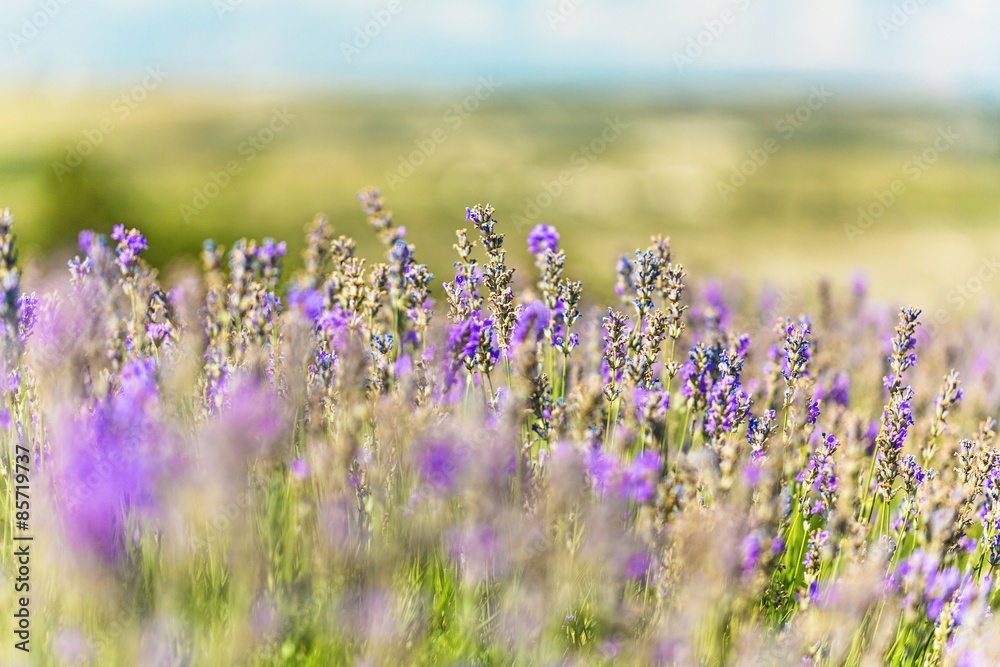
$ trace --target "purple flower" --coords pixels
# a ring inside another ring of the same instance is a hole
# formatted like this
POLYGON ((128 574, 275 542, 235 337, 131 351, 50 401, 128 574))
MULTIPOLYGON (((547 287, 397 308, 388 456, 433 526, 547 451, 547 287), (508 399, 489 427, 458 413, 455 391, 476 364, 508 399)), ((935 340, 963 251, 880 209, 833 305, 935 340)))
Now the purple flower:
POLYGON ((543 302, 537 300, 528 303, 521 308, 518 319, 511 336, 511 347, 516 346, 530 338, 535 342, 540 342, 544 335, 545 330, 550 326, 552 317, 549 310, 543 302))
POLYGON ((751 458, 754 463, 760 463, 766 454, 766 444, 771 434, 777 427, 775 423, 776 413, 774 410, 765 410, 760 418, 750 416, 746 438, 751 447, 751 458))
POLYGON ((584 458, 584 462, 589 476, 596 492, 600 496, 606 494, 611 487, 613 480, 617 476, 619 468, 617 461, 608 455, 598 447, 594 447, 588 450, 584 458))
POLYGON ((633 278, 634 268, 631 261, 627 255, 622 255, 619 259, 616 268, 616 284, 615 291, 618 296, 625 297, 634 291, 634 282, 633 278))
POLYGON ((499 351, 493 343, 493 318, 484 318, 478 311, 470 314, 468 318, 461 321, 451 327, 446 344, 450 357, 450 362, 446 368, 446 392, 458 381, 458 376, 463 366, 470 371, 476 368, 489 371, 499 358, 499 351))
POLYGON ((60 444, 54 483, 58 509, 66 536, 72 544, 110 563, 119 560, 125 549, 125 513, 141 518, 158 511, 158 483, 174 466, 170 458, 166 431, 155 416, 158 393, 152 363, 146 360, 137 360, 126 365, 121 374, 119 393, 99 403, 88 413, 69 417, 60 424, 57 438, 60 444))
POLYGON ((658 418, 662 419, 670 406, 670 394, 665 391, 659 390, 648 390, 640 387, 635 389, 633 397, 637 413, 642 413, 648 410, 658 418))
POLYGON ((420 447, 416 456, 416 464, 422 480, 432 488, 440 492, 447 493, 453 493, 464 462, 464 453, 455 442, 449 439, 436 439, 426 443, 420 447))
POLYGON ((67 265, 69 269, 72 281, 75 283, 79 282, 89 275, 93 266, 90 256, 81 260, 79 257, 67 261, 67 265))
POLYGON ((320 313, 316 322, 317 328, 332 340, 336 344, 346 337, 349 331, 350 316, 339 304, 334 304, 333 308, 324 310, 320 313))
POLYGON ((309 467, 305 460, 300 458, 292 461, 288 464, 288 470, 293 477, 298 480, 304 480, 309 474, 309 467))
POLYGON ((901 475, 907 492, 911 495, 915 494, 918 487, 922 485, 925 479, 926 475, 923 469, 917 462, 915 456, 911 454, 904 457, 901 466, 901 475))
POLYGON ((279 260, 284 257, 287 251, 287 246, 285 242, 277 242, 273 239, 269 238, 265 238, 257 250, 257 255, 261 262, 268 265, 272 265, 279 260))
POLYGON ((728 326, 730 320, 731 312, 725 300, 721 284, 715 280, 710 280, 705 283, 702 296, 707 306, 701 310, 700 314, 704 321, 707 328, 712 329, 723 328, 728 326))
POLYGON ((18 323, 19 337, 22 343, 26 342, 31 335, 37 320, 38 312, 37 314, 38 300, 35 292, 28 294, 21 294, 18 299, 17 306, 19 319, 18 323))
POLYGON ((323 311, 324 305, 324 300, 322 295, 316 289, 292 287, 288 293, 288 303, 291 308, 297 308, 311 321, 316 323, 323 311))
POLYGON ((636 580, 644 578, 647 574, 652 563, 650 555, 644 551, 635 551, 628 556, 625 563, 624 572, 626 578, 632 580, 636 580))
POLYGON ((803 561, 803 565, 806 571, 813 571, 818 567, 818 563, 817 559, 819 554, 819 550, 829 539, 829 531, 822 530, 815 533, 809 537, 809 547, 807 550, 803 561))
POLYGON ((834 378, 828 390, 825 395, 824 399, 847 408, 849 402, 850 378, 846 372, 840 371, 834 378))
POLYGON ((810 401, 808 408, 807 423, 811 425, 815 425, 817 420, 820 415, 820 397, 814 397, 812 401, 810 401))
POLYGON ((720 351, 714 347, 710 347, 699 341, 692 349, 689 354, 689 358, 681 367, 679 373, 681 378, 685 381, 681 388, 682 395, 691 401, 695 407, 703 407, 708 404, 715 379, 719 374, 720 351))
POLYGON ((908 427, 914 423, 910 401, 912 400, 913 392, 911 387, 907 385, 900 394, 894 394, 889 404, 884 411, 881 419, 886 440, 897 450, 901 449, 908 433, 908 427))
POLYGON ((820 595, 819 580, 814 580, 809 583, 808 589, 808 595, 809 599, 812 604, 817 604, 820 599, 820 595))
POLYGON ((735 431, 747 416, 751 403, 749 396, 740 386, 738 376, 725 372, 712 386, 708 399, 708 406, 705 414, 704 431, 714 441, 718 441, 725 434, 735 431))
POLYGON ((167 323, 148 322, 146 326, 146 332, 151 341, 158 345, 160 344, 170 336, 172 332, 171 326, 167 323))
POLYGON ((834 466, 833 454, 840 446, 839 441, 832 435, 826 435, 821 446, 811 456, 805 468, 797 475, 796 479, 803 487, 803 492, 799 502, 804 506, 804 510, 809 516, 829 512, 833 507, 839 483, 834 466))
POLYGON ((856 297, 861 298, 867 293, 869 280, 867 274, 862 270, 856 270, 852 277, 852 288, 856 297))
POLYGON ((146 240, 136 229, 130 229, 126 231, 123 224, 114 226, 111 236, 112 240, 119 241, 116 250, 117 262, 123 274, 133 271, 137 266, 140 253, 149 247, 146 240))
POLYGON ((413 369, 413 364, 411 356, 408 354, 402 354, 395 360, 394 374, 397 378, 401 378, 405 377, 411 373, 413 369))
POLYGON ((895 329, 894 335, 891 341, 891 352, 887 359, 891 370, 885 377, 883 383, 886 389, 893 393, 897 392, 902 387, 904 372, 916 364, 916 355, 914 351, 917 343, 915 334, 921 309, 903 308, 899 314, 899 321, 895 329))
POLYGON ((548 225, 540 224, 533 227, 528 236, 528 246, 529 252, 537 258, 542 257, 549 251, 556 252, 559 240, 559 235, 556 229, 548 225))
POLYGON ((86 253, 89 257, 90 251, 94 244, 98 239, 97 235, 92 230, 81 230, 78 235, 78 247, 80 251, 86 253))
POLYGON ((762 541, 760 531, 756 530, 744 536, 741 545, 741 570, 744 578, 750 577, 756 569, 762 553, 762 541))
POLYGON ((619 495, 626 499, 639 503, 647 502, 654 496, 662 465, 661 459, 658 453, 650 451, 644 451, 637 456, 629 468, 625 469, 623 472, 619 489, 619 495))
POLYGON ((782 360, 782 375, 792 388, 800 377, 808 374, 808 366, 811 356, 811 343, 809 337, 811 330, 811 324, 808 318, 802 318, 796 324, 788 320, 785 327, 785 341, 782 360))

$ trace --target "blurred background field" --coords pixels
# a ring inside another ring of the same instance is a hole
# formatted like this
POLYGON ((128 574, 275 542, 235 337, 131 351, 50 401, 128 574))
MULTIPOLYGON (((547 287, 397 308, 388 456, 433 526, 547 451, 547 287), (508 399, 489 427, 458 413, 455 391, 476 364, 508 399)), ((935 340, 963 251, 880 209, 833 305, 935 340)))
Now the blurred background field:
MULTIPOLYGON (((139 227, 150 239, 149 259, 162 268, 183 257, 195 258, 204 237, 227 244, 242 236, 286 239, 296 262, 304 223, 325 212, 340 232, 357 238, 361 252, 375 259, 377 246, 357 205, 356 192, 366 184, 381 187, 397 219, 439 278, 450 272, 454 228, 464 226, 464 206, 490 201, 514 247, 513 264, 530 267, 522 248, 531 222, 557 225, 569 254, 568 271, 594 287, 610 291, 616 257, 660 232, 673 237, 676 255, 694 275, 735 276, 800 291, 822 274, 844 285, 859 266, 871 277, 873 293, 889 300, 945 302, 1000 251, 1000 131, 997 108, 988 104, 873 101, 829 88, 834 95, 795 129, 785 117, 808 102, 810 87, 759 97, 582 92, 501 87, 464 118, 452 109, 477 88, 475 80, 430 94, 266 95, 190 93, 153 89, 124 116, 120 90, 74 95, 22 92, 0 105, 0 170, 3 200, 16 216, 23 250, 28 260, 65 259, 80 228, 107 230, 117 221, 139 227), (898 178, 907 188, 867 230, 857 226, 859 207, 868 208, 898 178), (194 216, 193 200, 232 159, 241 170, 194 216), (918 178, 910 161, 932 147, 942 129, 958 136, 918 178), (244 141, 268 125, 276 109, 287 109, 287 126, 252 152, 244 141), (581 152, 616 117, 624 127, 603 153, 586 159, 581 152), (732 173, 755 153, 758 161, 769 137, 778 146, 761 166, 745 164, 746 184, 723 193, 720 183, 741 183, 732 173), (93 150, 73 168, 74 160, 81 143, 93 150), (423 162, 410 173, 401 161, 423 162)), ((987 279, 976 300, 987 300, 1000 290, 987 279)))

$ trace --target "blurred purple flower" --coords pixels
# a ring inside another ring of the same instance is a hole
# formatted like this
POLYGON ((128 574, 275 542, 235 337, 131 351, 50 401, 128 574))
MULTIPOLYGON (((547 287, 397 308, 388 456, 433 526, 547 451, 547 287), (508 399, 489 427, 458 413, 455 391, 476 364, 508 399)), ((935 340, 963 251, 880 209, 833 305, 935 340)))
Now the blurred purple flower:
POLYGON ((540 342, 546 330, 550 325, 552 319, 549 309, 542 301, 536 300, 524 305, 521 309, 511 337, 511 347, 516 346, 530 338, 535 342, 540 342))
POLYGON ((617 461, 608 455, 597 446, 589 449, 585 455, 584 462, 589 476, 596 492, 600 497, 607 493, 619 469, 617 461))
POLYGON ((127 363, 121 374, 119 392, 94 406, 91 411, 66 418, 61 424, 56 439, 59 444, 59 465, 54 481, 57 505, 67 539, 76 547, 88 551, 109 563, 120 558, 125 548, 125 515, 140 517, 157 512, 160 480, 175 467, 168 446, 168 434, 155 415, 157 391, 151 363, 144 359, 127 363))
POLYGON ((18 297, 17 308, 19 319, 18 324, 19 338, 22 343, 26 342, 31 335, 38 318, 38 299, 35 292, 28 294, 22 294, 18 297))
POLYGON ((442 438, 429 441, 419 446, 416 456, 417 467, 423 481, 435 490, 445 493, 450 493, 454 491, 461 472, 464 461, 464 451, 451 439, 442 438))
POLYGON ((626 558, 624 569, 624 574, 627 579, 636 580, 646 577, 652 564, 652 560, 649 554, 644 551, 635 551, 626 558))
POLYGON ((547 251, 556 252, 559 240, 559 235, 556 229, 548 225, 540 224, 533 227, 528 236, 528 246, 529 252, 537 257, 544 256, 547 251))
POLYGON ((305 460, 300 458, 292 460, 288 465, 288 469, 291 475, 296 479, 301 481, 308 477, 310 470, 308 465, 305 460))
POLYGON ((317 290, 310 288, 291 287, 288 292, 288 303, 290 308, 296 308, 300 310, 308 320, 315 323, 323 312, 324 304, 323 296, 317 290))
POLYGON ((623 471, 619 493, 624 498, 639 503, 647 502, 654 497, 662 465, 661 457, 658 453, 651 451, 644 451, 638 455, 629 467, 623 471))
POLYGON ((847 408, 849 402, 850 382, 850 378, 846 372, 841 371, 837 373, 824 397, 824 399, 847 408))

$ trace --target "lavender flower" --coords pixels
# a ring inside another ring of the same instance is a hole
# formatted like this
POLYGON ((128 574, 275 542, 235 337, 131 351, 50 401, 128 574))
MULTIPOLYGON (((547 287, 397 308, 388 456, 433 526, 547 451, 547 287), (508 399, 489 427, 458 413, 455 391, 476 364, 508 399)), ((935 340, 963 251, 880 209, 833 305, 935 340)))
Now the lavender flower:
POLYGON ((850 383, 850 379, 847 373, 841 371, 836 375, 831 383, 829 390, 825 392, 823 399, 846 408, 849 403, 850 383))
POLYGON ((18 329, 20 342, 23 344, 30 338, 38 318, 37 307, 38 309, 38 299, 35 291, 28 294, 21 294, 18 299, 17 310, 18 308, 18 329))
POLYGON ((442 438, 431 440, 425 443, 418 449, 417 458, 417 468, 424 483, 440 493, 449 494, 454 492, 464 464, 464 453, 452 439, 442 438))
POLYGON ((74 545, 110 564, 121 559, 126 546, 124 533, 126 513, 149 515, 157 511, 157 489, 160 476, 169 473, 174 464, 170 462, 165 432, 154 415, 158 396, 153 365, 150 360, 138 360, 123 367, 120 392, 97 406, 92 414, 67 418, 60 435, 62 447, 56 481, 60 513, 67 536, 74 545))
POLYGON ((661 457, 657 452, 646 451, 639 454, 628 468, 623 471, 619 489, 619 493, 623 498, 639 503, 644 503, 653 498, 662 465, 661 457))
POLYGON ((604 349, 603 360, 608 372, 605 375, 605 394, 611 401, 621 392, 619 371, 625 366, 627 359, 628 316, 609 309, 603 319, 604 329, 604 349))
POLYGON ((111 235, 112 239, 118 242, 116 253, 117 257, 116 261, 123 275, 130 275, 135 273, 141 252, 148 248, 148 244, 145 238, 135 229, 126 230, 123 224, 115 225, 111 235))
POLYGON ((545 256, 547 252, 555 253, 558 247, 559 235, 557 231, 554 227, 547 225, 539 224, 532 228, 528 236, 528 249, 531 254, 535 256, 536 262, 540 262, 545 256))
POLYGON ((681 390, 682 394, 693 409, 702 409, 707 406, 710 399, 712 387, 717 376, 721 351, 718 347, 709 347, 699 341, 691 351, 688 360, 681 366, 680 375, 685 382, 681 390))
POLYGON ((702 295, 706 305, 700 309, 696 316, 702 320, 707 330, 716 330, 728 326, 731 318, 731 310, 725 302, 721 284, 716 281, 707 281, 704 286, 702 295))
POLYGON ((754 463, 760 463, 766 456, 768 441, 771 435, 777 428, 775 410, 764 410, 760 418, 750 416, 747 433, 747 440, 751 447, 751 456, 754 463))
POLYGON ((808 366, 811 356, 809 336, 811 332, 811 324, 808 318, 801 318, 797 323, 793 323, 790 319, 786 320, 784 327, 785 341, 782 360, 782 375, 785 379, 786 383, 785 401, 786 405, 790 403, 799 379, 808 373, 808 366))
POLYGON ((588 475, 596 493, 600 496, 609 492, 619 471, 618 462, 598 447, 592 447, 585 453, 584 461, 588 475))
POLYGON ((910 405, 913 394, 911 387, 907 386, 894 391, 891 395, 889 403, 882 414, 881 427, 876 442, 877 455, 876 464, 876 472, 877 488, 881 497, 888 500, 894 493, 893 484, 899 472, 899 462, 903 445, 908 433, 908 429, 914 422, 910 405))
POLYGON ((915 332, 921 310, 909 307, 900 310, 899 319, 892 342, 892 351, 888 358, 890 366, 890 372, 884 380, 885 387, 891 392, 898 390, 902 384, 904 371, 916 364, 916 356, 915 351, 916 342, 915 332))
POLYGON ((519 311, 518 320, 511 337, 511 345, 516 346, 530 339, 536 343, 542 340, 545 332, 551 325, 551 315, 549 309, 540 301, 533 301, 526 305, 519 311))
POLYGON ((749 412, 751 401, 750 397, 741 387, 738 373, 728 372, 723 372, 720 378, 713 383, 707 401, 707 408, 704 421, 704 431, 707 437, 714 443, 718 443, 724 435, 735 431, 745 420, 749 412))
POLYGON ((469 318, 452 326, 446 346, 452 360, 447 372, 447 387, 451 387, 457 380, 459 370, 464 366, 467 371, 478 370, 483 373, 489 373, 499 359, 499 349, 495 346, 493 329, 494 325, 492 318, 483 318, 480 313, 473 313, 469 318))
POLYGON ((616 269, 616 282, 615 291, 618 296, 622 298, 623 303, 627 303, 634 290, 633 266, 628 255, 622 255, 618 261, 616 269))
POLYGON ((840 447, 840 442, 832 435, 824 435, 823 442, 810 457, 806 467, 797 475, 796 480, 801 486, 803 490, 799 503, 804 506, 803 511, 804 516, 828 515, 834 506, 839 483, 834 464, 833 453, 840 447))
POLYGON ((806 552, 803 562, 805 595, 799 595, 800 608, 805 608, 812 604, 819 602, 820 592, 818 580, 821 562, 821 551, 829 540, 830 534, 825 530, 814 530, 810 535, 807 545, 806 552))
POLYGON ((820 415, 820 397, 814 396, 814 398, 809 402, 807 414, 807 423, 810 425, 815 425, 820 415))

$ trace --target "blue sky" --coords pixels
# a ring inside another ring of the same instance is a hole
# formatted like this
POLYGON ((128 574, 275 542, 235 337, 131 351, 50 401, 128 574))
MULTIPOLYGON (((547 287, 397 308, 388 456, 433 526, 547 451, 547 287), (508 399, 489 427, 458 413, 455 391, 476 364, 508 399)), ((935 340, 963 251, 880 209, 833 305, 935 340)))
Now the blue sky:
POLYGON ((1000 95, 1000 3, 995 0, 605 0, 497 0, 480 2, 445 0, 5 0, 0 7, 0 80, 6 84, 81 87, 135 80, 146 66, 158 66, 169 72, 172 86, 223 85, 264 89, 274 86, 310 87, 333 84, 390 88, 458 85, 488 73, 514 84, 630 82, 655 87, 701 85, 725 77, 755 81, 761 73, 779 79, 853 78, 875 89, 884 86, 907 88, 929 95, 1000 95), (357 38, 367 25, 371 38, 357 38))

